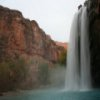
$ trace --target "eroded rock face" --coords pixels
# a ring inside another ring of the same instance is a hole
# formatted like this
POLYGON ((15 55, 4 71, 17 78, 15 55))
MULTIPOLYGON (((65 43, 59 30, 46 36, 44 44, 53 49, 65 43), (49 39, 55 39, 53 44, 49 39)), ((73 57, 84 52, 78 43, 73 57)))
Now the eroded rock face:
MULTIPOLYGON (((34 55, 36 55, 40 56, 49 61, 53 62, 57 62, 58 58, 59 58, 59 54, 62 52, 61 49, 57 49, 60 47, 58 46, 57 46, 53 40, 51 40, 39 26, 35 20, 30 21, 29 19, 25 19, 21 13, 21 12, 15 10, 11 10, 7 8, 0 6, 0 60, 11 57, 12 59, 18 57, 20 55, 26 55, 34 57, 34 55)), ((62 50, 64 49, 63 47, 62 50)))
POLYGON ((87 5, 88 9, 88 13, 90 22, 89 28, 90 27, 89 29, 90 31, 89 35, 90 39, 90 43, 91 57, 91 67, 92 81, 94 87, 100 87, 100 0, 88 0, 88 4, 87 5))
MULTIPOLYGON (((23 82, 17 83, 19 84, 19 88, 25 88, 23 89, 30 88, 35 88, 40 86, 41 85, 39 82, 38 76, 39 74, 39 69, 43 64, 47 64, 46 68, 47 67, 52 68, 50 67, 54 66, 54 63, 57 63, 59 60, 60 55, 65 51, 64 47, 59 46, 49 37, 51 36, 46 35, 44 31, 39 27, 38 23, 34 20, 25 19, 21 13, 22 12, 20 12, 16 10, 11 10, 11 9, 0 6, 0 62, 5 61, 5 62, 11 60, 16 60, 21 57, 24 58, 24 59, 27 64, 27 75, 24 76, 26 76, 24 80, 23 78, 23 82)), ((45 71, 44 69, 43 71, 45 71)))

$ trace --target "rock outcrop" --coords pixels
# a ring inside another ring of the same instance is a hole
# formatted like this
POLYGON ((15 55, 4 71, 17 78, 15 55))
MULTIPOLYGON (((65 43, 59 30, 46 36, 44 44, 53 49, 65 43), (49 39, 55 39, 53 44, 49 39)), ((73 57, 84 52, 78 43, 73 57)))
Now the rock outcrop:
POLYGON ((87 1, 86 0, 88 9, 89 21, 89 28, 90 32, 89 34, 90 40, 90 44, 91 58, 91 67, 92 81, 94 87, 100 87, 100 0, 88 0, 87 1))
POLYGON ((67 50, 68 46, 68 43, 64 42, 60 42, 56 41, 56 45, 63 47, 67 50))
POLYGON ((57 62, 59 58, 60 53, 62 52, 64 48, 62 46, 62 48, 56 45, 56 43, 47 35, 45 33, 39 26, 35 20, 30 21, 29 19, 25 19, 21 13, 22 12, 16 11, 18 10, 13 10, 0 6, 0 61, 6 58, 10 58, 14 59, 18 57, 20 55, 24 56, 29 59, 29 57, 34 57, 35 55, 47 60, 51 62, 57 62))

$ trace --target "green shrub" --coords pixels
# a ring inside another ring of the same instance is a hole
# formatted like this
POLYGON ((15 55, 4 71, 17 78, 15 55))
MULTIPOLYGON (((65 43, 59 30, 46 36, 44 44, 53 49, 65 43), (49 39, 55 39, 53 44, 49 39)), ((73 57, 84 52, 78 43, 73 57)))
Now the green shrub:
POLYGON ((14 61, 13 60, 5 61, 0 63, 0 92, 12 90, 17 88, 20 82, 25 78, 27 70, 26 68, 26 64, 24 60, 22 59, 18 59, 14 61))
POLYGON ((38 69, 38 77, 40 84, 44 84, 42 85, 48 84, 49 80, 49 69, 48 64, 41 64, 38 69))
POLYGON ((59 63, 62 65, 66 65, 67 52, 67 50, 65 50, 60 54, 59 59, 59 63))
POLYGON ((1 63, 0 64, 0 91, 6 91, 7 88, 7 90, 11 89, 10 78, 10 72, 9 65, 7 63, 3 62, 1 63), (9 86, 8 87, 8 85, 9 85, 9 86))
POLYGON ((2 36, 0 36, 0 60, 3 60, 4 58, 5 52, 5 48, 7 45, 7 38, 2 36))

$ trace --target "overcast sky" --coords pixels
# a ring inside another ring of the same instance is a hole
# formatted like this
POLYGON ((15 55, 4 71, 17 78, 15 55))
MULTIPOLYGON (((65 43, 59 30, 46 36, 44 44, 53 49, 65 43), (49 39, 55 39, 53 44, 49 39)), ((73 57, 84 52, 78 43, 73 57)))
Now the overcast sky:
POLYGON ((83 2, 86 0, 0 0, 0 4, 7 7, 14 9, 16 9, 20 10, 23 14, 25 18, 28 18, 32 20, 36 20, 41 28, 55 40, 58 41, 66 42, 69 41, 70 28, 72 21, 74 13, 78 10, 77 9, 78 5, 83 4, 83 2))

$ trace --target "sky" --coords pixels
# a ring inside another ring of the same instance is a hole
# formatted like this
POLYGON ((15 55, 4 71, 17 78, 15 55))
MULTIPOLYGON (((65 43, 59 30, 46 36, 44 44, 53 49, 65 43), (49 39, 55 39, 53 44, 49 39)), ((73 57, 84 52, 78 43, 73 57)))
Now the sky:
POLYGON ((63 42, 67 42, 69 41, 70 31, 71 24, 73 19, 74 13, 78 11, 78 7, 79 5, 84 3, 85 0, 0 0, 0 5, 11 8, 12 9, 16 9, 21 11, 24 17, 29 19, 32 20, 36 20, 40 27, 44 30, 46 34, 50 35, 53 40, 63 42))

